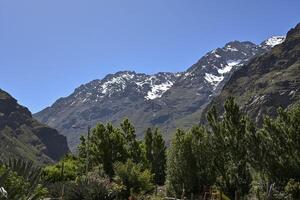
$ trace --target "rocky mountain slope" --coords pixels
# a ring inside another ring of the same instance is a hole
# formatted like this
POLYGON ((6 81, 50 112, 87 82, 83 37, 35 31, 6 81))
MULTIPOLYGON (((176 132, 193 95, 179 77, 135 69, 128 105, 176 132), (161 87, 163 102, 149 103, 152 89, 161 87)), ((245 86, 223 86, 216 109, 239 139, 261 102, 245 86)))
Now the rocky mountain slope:
POLYGON ((18 104, 14 98, 4 91, 0 89, 0 154, 1 159, 6 159, 12 157, 24 158, 29 160, 36 161, 41 164, 43 163, 47 163, 58 160, 69 151, 67 144, 66 138, 58 133, 55 129, 50 128, 34 119, 28 109, 18 104))
POLYGON ((109 122, 118 123, 123 119, 127 117, 135 124, 137 130, 137 134, 141 135, 147 127, 153 126, 157 126, 167 133, 171 132, 177 127, 188 127, 199 121, 199 113, 210 100, 214 96, 219 93, 223 86, 230 76, 233 71, 246 63, 255 56, 260 55, 268 51, 274 46, 282 42, 285 37, 273 37, 258 45, 248 42, 243 42, 235 41, 227 43, 223 48, 218 48, 208 53, 204 56, 195 64, 182 73, 161 73, 149 75, 127 71, 124 71, 108 75, 103 80, 95 80, 79 87, 69 96, 58 100, 51 106, 34 115, 39 120, 57 129, 67 137, 70 148, 74 150, 79 141, 79 135, 86 133, 87 126, 93 126, 98 122, 109 122))
POLYGON ((234 73, 224 87, 221 93, 213 99, 210 105, 205 109, 208 110, 213 104, 221 111, 220 105, 230 96, 235 97, 237 101, 250 116, 254 120, 261 125, 264 113, 273 116, 274 116, 278 107, 282 107, 285 108, 294 104, 300 103, 300 23, 297 26, 289 31, 285 40, 283 43, 276 46, 269 52, 252 60, 245 66, 235 72, 234 73))

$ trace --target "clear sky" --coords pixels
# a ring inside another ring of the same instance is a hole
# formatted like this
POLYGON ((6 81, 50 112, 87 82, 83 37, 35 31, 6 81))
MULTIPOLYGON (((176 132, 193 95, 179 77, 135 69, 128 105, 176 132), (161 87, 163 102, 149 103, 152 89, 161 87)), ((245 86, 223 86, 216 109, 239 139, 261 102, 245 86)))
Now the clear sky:
POLYGON ((232 40, 247 40, 257 43, 273 35, 283 35, 300 21, 300 0, 295 0, 0 0, 0 87, 14 96, 22 104, 28 107, 32 112, 36 112, 50 105, 60 97, 69 95, 77 87, 82 84, 120 70, 134 70, 138 72, 151 73, 162 71, 182 71, 186 69, 208 51, 221 46, 232 40))

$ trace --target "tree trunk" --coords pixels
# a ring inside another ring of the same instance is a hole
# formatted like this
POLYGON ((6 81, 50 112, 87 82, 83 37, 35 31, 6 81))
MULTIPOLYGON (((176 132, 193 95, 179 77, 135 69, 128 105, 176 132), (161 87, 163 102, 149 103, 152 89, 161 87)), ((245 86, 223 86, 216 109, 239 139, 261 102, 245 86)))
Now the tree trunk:
POLYGON ((235 200, 240 200, 240 194, 238 190, 236 190, 235 193, 235 200))

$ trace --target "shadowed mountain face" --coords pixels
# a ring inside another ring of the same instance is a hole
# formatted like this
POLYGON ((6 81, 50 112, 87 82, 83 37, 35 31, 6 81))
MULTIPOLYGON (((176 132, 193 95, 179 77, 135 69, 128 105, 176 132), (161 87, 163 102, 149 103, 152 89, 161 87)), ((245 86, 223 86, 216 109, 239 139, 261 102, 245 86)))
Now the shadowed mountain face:
POLYGON ((189 127, 193 124, 198 122, 200 118, 199 113, 210 100, 214 96, 219 93, 225 83, 233 72, 251 59, 268 51, 274 46, 282 42, 285 37, 273 37, 259 45, 254 44, 250 42, 243 42, 235 41, 227 43, 223 48, 218 48, 206 54, 199 61, 184 72, 178 73, 161 73, 150 75, 128 71, 122 71, 115 74, 110 74, 101 80, 95 80, 79 87, 69 96, 58 100, 51 106, 34 115, 35 118, 48 125, 57 129, 67 137, 70 148, 73 152, 79 142, 80 135, 86 133, 87 126, 93 126, 98 122, 111 122, 116 124, 125 118, 129 118, 135 125, 138 136, 141 136, 146 128, 152 126, 157 126, 167 133, 164 137, 168 138, 170 133, 177 127, 189 127))
POLYGON ((300 23, 295 28, 289 31, 285 40, 282 44, 280 44, 267 53, 252 60, 245 66, 233 73, 230 79, 226 84, 220 94, 213 99, 211 103, 206 109, 207 111, 213 104, 222 112, 220 105, 230 96, 235 97, 237 101, 253 120, 260 124, 262 123, 263 115, 267 114, 272 116, 276 115, 276 111, 279 106, 284 108, 300 103, 300 23))
POLYGON ((58 133, 55 129, 50 128, 33 119, 31 114, 28 109, 18 104, 16 100, 7 93, 0 89, 0 149, 1 155, 0 157, 6 159, 12 157, 17 157, 35 161, 41 164, 56 161, 58 160, 69 151, 67 144, 66 138, 58 133))

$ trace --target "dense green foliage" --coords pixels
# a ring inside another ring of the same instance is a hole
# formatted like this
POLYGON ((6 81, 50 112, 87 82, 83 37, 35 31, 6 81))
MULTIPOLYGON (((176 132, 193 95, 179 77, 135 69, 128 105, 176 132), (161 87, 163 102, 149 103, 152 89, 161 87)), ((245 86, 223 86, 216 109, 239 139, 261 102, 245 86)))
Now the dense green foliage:
POLYGON ((76 157, 71 155, 68 155, 59 162, 53 165, 46 166, 43 170, 42 173, 42 177, 45 181, 53 183, 54 182, 59 182, 66 181, 75 180, 78 175, 82 174, 83 170, 83 164, 76 157))
MULTIPOLYGON (((107 195, 113 193, 117 199, 125 199, 132 195, 136 196, 150 194, 153 190, 155 184, 163 185, 165 180, 166 154, 166 147, 162 136, 156 128, 152 135, 152 130, 148 129, 144 140, 137 140, 134 127, 127 118, 120 125, 120 127, 114 127, 110 124, 97 124, 86 137, 81 136, 81 143, 78 147, 78 156, 68 156, 55 165, 45 167, 43 171, 43 178, 52 183, 49 187, 51 193, 57 197, 64 195, 66 199, 72 193, 69 188, 74 188, 81 187, 83 180, 89 182, 86 184, 92 188, 100 184, 103 189, 102 194, 105 189, 107 195), (93 173, 98 175, 97 181, 88 179, 87 180, 86 173, 93 173), (110 184, 109 187, 102 187, 107 180, 110 184), (63 185, 67 188, 64 192, 60 189, 63 185)), ((81 199, 86 192, 88 196, 95 195, 93 190, 82 186, 82 189, 78 189, 76 193, 81 199)))
POLYGON ((199 125, 186 132, 179 129, 173 139, 168 153, 167 178, 167 189, 169 194, 179 197, 183 195, 188 196, 197 193, 201 193, 202 188, 209 185, 217 187, 229 197, 239 199, 243 197, 250 196, 262 199, 283 199, 295 197, 299 198, 300 146, 300 105, 287 110, 279 109, 277 118, 273 119, 266 117, 261 129, 257 128, 254 124, 239 108, 233 98, 229 98, 224 105, 224 114, 220 115, 213 106, 207 115, 208 123, 207 128, 199 125))
POLYGON ((36 200, 46 196, 48 191, 42 186, 41 176, 41 169, 34 166, 32 162, 26 162, 22 160, 18 159, 19 160, 13 159, 5 163, 0 166, 0 187, 6 193, 0 192, 0 199, 2 200, 6 199, 13 200, 36 200))
POLYGON ((11 161, 6 164, 2 164, 0 168, 0 199, 7 199, 2 190, 7 191, 8 199, 40 199, 44 196, 69 200, 86 199, 96 200, 125 199, 129 197, 137 199, 160 199, 166 195, 179 198, 200 198, 206 188, 212 187, 217 191, 221 191, 230 198, 243 199, 247 198, 266 199, 300 199, 300 106, 295 106, 286 110, 278 109, 278 117, 274 119, 266 116, 262 128, 258 128, 240 109, 232 97, 224 103, 224 113, 218 113, 214 106, 207 114, 208 126, 196 125, 189 130, 177 130, 167 151, 165 143, 161 134, 157 129, 147 129, 143 140, 137 140, 134 127, 127 119, 122 122, 119 127, 115 127, 110 124, 97 124, 86 137, 81 137, 81 143, 78 147, 78 155, 68 155, 59 162, 45 167, 41 170, 24 161, 11 161), (156 189, 159 185, 160 192, 156 189))
POLYGON ((251 148, 251 138, 255 133, 255 129, 250 121, 243 114, 239 109, 238 105, 234 102, 233 98, 229 98, 226 102, 224 107, 225 111, 223 118, 219 119, 218 114, 214 108, 208 113, 208 118, 211 135, 211 143, 212 141, 211 150, 213 155, 213 167, 219 175, 217 182, 227 194, 232 197, 235 196, 235 192, 246 194, 250 189, 251 179, 248 152, 251 148))
POLYGON ((165 141, 164 141, 162 136, 157 129, 154 130, 154 134, 153 135, 151 128, 147 129, 144 141, 145 147, 145 153, 147 165, 148 167, 154 175, 154 182, 159 185, 163 185, 165 181, 165 177, 166 159, 166 150, 165 141))
POLYGON ((135 164, 133 161, 129 160, 125 163, 121 163, 121 162, 116 163, 114 167, 116 175, 114 179, 114 180, 117 184, 121 186, 121 190, 119 196, 120 197, 126 199, 128 196, 138 194, 146 194, 153 191, 154 187, 152 183, 152 175, 150 171, 151 170, 146 169, 144 170, 142 166, 138 164, 135 164), (122 184, 125 187, 122 188, 122 184))
POLYGON ((171 195, 175 195, 179 196, 184 188, 189 193, 195 192, 197 185, 197 169, 195 160, 195 156, 192 151, 192 141, 190 135, 185 133, 178 129, 172 141, 171 147, 169 151, 168 159, 167 172, 168 190, 171 195))
POLYGON ((64 199, 69 200, 80 200, 84 199, 93 200, 112 200, 116 198, 116 193, 109 179, 101 176, 97 173, 93 172, 92 173, 88 173, 88 175, 78 177, 77 181, 70 184, 66 193, 64 197, 64 199))
POLYGON ((135 130, 132 124, 127 119, 121 124, 121 128, 116 128, 109 124, 105 125, 101 124, 97 124, 93 130, 91 136, 88 138, 81 137, 82 142, 79 147, 79 157, 84 160, 86 159, 86 155, 89 154, 88 161, 88 168, 91 169, 96 166, 102 165, 105 172, 112 178, 114 174, 113 167, 113 163, 118 162, 124 162, 129 159, 132 159, 135 163, 139 163, 142 159, 142 151, 141 142, 136 140, 135 130))
POLYGON ((260 132, 261 140, 262 160, 268 161, 261 168, 271 177, 271 181, 275 182, 279 184, 285 184, 288 180, 292 178, 300 181, 300 105, 296 108, 291 110, 285 111, 281 109, 278 110, 278 116, 276 119, 266 118, 263 128, 260 132))

